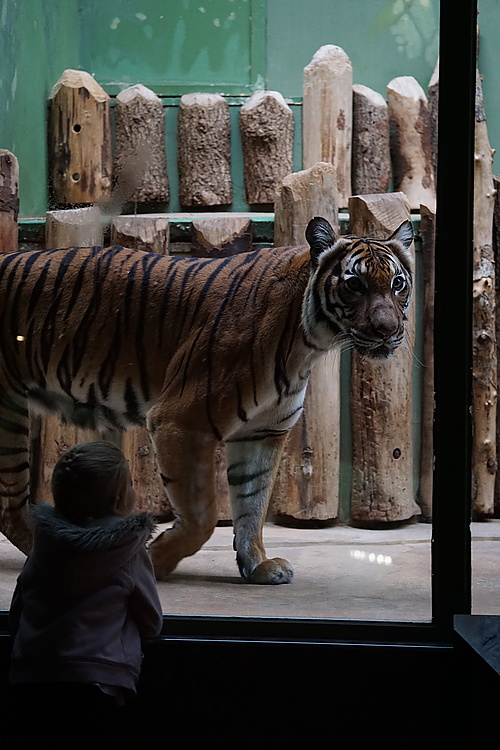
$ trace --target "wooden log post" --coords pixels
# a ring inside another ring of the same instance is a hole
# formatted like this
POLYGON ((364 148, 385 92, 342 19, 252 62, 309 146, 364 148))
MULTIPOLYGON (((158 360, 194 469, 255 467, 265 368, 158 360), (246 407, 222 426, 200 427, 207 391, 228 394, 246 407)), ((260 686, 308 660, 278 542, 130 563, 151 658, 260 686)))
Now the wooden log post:
POLYGON ((5 252, 12 252, 18 250, 18 229, 19 195, 18 191, 19 181, 19 167, 17 158, 9 151, 5 149, 0 149, 0 253, 5 252))
POLYGON ((253 250, 253 238, 252 221, 248 216, 227 216, 220 218, 193 220, 192 227, 191 252, 196 257, 223 257, 253 250))
POLYGON ((94 246, 103 246, 103 233, 102 214, 97 206, 74 209, 48 211, 46 215, 45 244, 47 248, 56 248, 94 246))
POLYGON ((256 91, 240 109, 240 128, 244 161, 244 179, 247 204, 274 204, 276 191, 284 177, 292 172, 293 130, 293 118, 292 111, 281 94, 275 91, 256 91))
POLYGON ((434 455, 433 449, 434 397, 434 341, 435 247, 435 213, 423 204, 420 208, 420 233, 422 241, 422 273, 424 298, 423 303, 423 329, 422 333, 423 343, 422 406, 421 429, 420 474, 418 494, 418 501, 421 511, 421 520, 427 522, 432 519, 433 477, 434 455))
POLYGON ((496 428, 497 392, 497 357, 495 333, 495 269, 493 257, 493 218, 495 195, 492 172, 493 151, 490 146, 484 109, 481 79, 477 72, 475 118, 474 205, 473 318, 473 430, 472 453, 473 495, 472 502, 473 512, 476 517, 492 516, 494 511, 494 498, 495 476, 497 469, 496 428))
MULTIPOLYGON (((340 391, 340 356, 337 352, 330 354, 313 368, 305 400, 303 414, 289 434, 274 487, 270 505, 270 512, 275 521, 286 524, 330 522, 337 517, 339 497, 340 391)), ((310 219, 317 215, 322 216, 330 222, 335 232, 338 233, 338 200, 336 192, 337 170, 333 164, 319 163, 311 168, 287 176, 278 192, 275 207, 275 245, 305 245, 305 230, 310 219)))
MULTIPOLYGON (((51 481, 53 469, 59 458, 71 447, 81 442, 106 439, 110 439, 110 435, 103 436, 100 432, 92 429, 86 429, 70 424, 62 423, 57 415, 36 416, 31 414, 30 425, 31 453, 32 458, 31 467, 31 492, 35 498, 49 503, 53 502, 51 487, 51 481)), ((117 435, 112 442, 116 442, 117 435)))
MULTIPOLYGON (((391 361, 380 363, 364 360, 353 351, 351 389, 352 450, 352 478, 351 521, 352 525, 371 526, 387 522, 406 521, 421 512, 413 498, 412 473, 412 354, 403 347, 398 350, 391 361)), ((351 197, 349 203, 350 227, 351 233, 385 239, 404 221, 410 218, 410 210, 406 196, 401 193, 351 197)), ((413 343, 414 329, 414 299, 410 307, 407 337, 413 343)))
POLYGON ((182 206, 208 206, 230 204, 232 200, 232 186, 230 170, 230 123, 228 106, 225 99, 217 94, 194 93, 181 96, 178 117, 178 149, 179 199, 182 206))
MULTIPOLYGON (((495 199, 493 221, 493 256, 495 269, 500 268, 500 176, 493 176, 493 183, 495 191, 495 199)), ((495 517, 500 517, 500 472, 498 469, 498 449, 500 445, 500 409, 497 402, 496 419, 497 470, 495 477, 494 506, 494 513, 495 517)), ((497 390, 500 382, 500 307, 497 303, 495 318, 496 352, 497 368, 497 390)), ((496 269, 495 278, 495 296, 496 300, 500 299, 500 274, 496 269)))
POLYGON ((333 45, 325 45, 318 50, 304 70, 303 91, 303 167, 308 168, 319 162, 329 162, 334 165, 336 172, 336 184, 340 209, 347 207, 348 199, 351 194, 352 105, 352 65, 346 53, 340 47, 333 45))
POLYGON ((136 492, 136 509, 142 511, 147 511, 153 514, 157 520, 163 522, 173 520, 174 515, 163 486, 158 469, 153 446, 148 432, 145 427, 137 427, 121 433, 121 447, 130 467, 132 482, 136 492))
POLYGON ((387 104, 382 95, 363 85, 357 84, 353 86, 352 166, 352 193, 358 195, 384 193, 389 189, 391 178, 391 166, 388 109, 387 104))
POLYGON ((438 141, 438 117, 439 95, 439 60, 438 60, 428 86, 427 95, 430 123, 431 143, 432 159, 435 183, 437 184, 437 163, 438 141))
MULTIPOLYGON (((253 233, 251 219, 247 216, 227 215, 220 218, 201 219, 192 222, 192 232, 191 247, 192 255, 196 257, 224 257, 252 250, 253 233)), ((220 443, 216 452, 215 473, 216 493, 218 508, 218 525, 230 524, 232 518, 232 514, 227 479, 227 468, 224 443, 220 443)))
POLYGON ((133 202, 141 204, 149 203, 168 202, 170 196, 166 162, 164 110, 161 99, 152 91, 141 84, 137 84, 121 91, 115 99, 115 155, 113 167, 113 180, 117 198, 122 203, 133 202))
MULTIPOLYGON (((153 513, 159 521, 173 520, 174 516, 159 475, 152 443, 146 427, 137 427, 121 433, 121 447, 129 463, 133 484, 136 490, 138 509, 153 513)), ((111 243, 149 252, 168 254, 169 240, 169 222, 166 215, 143 214, 141 215, 125 215, 114 218, 111 225, 111 243)))
MULTIPOLYGON (((77 443, 92 440, 103 439, 102 434, 98 431, 63 423, 57 415, 36 416, 32 413, 30 420, 32 468, 31 475, 31 491, 34 497, 52 503, 51 480, 53 467, 61 455, 69 448, 77 443)), ((46 248, 57 248, 102 245, 102 232, 101 211, 96 207, 81 208, 47 212, 46 221, 46 248)))
POLYGON ((144 214, 136 215, 122 215, 113 219, 111 226, 111 243, 135 249, 162 254, 169 254, 169 221, 166 215, 144 214))
POLYGON ((82 71, 68 69, 64 71, 50 94, 49 159, 53 202, 62 206, 77 204, 85 204, 108 201, 111 193, 111 172, 112 166, 109 97, 90 74, 82 71))
POLYGON ((425 93, 414 77, 402 76, 392 80, 387 87, 387 97, 389 113, 391 153, 395 191, 402 191, 407 196, 411 210, 418 210, 421 204, 434 208, 435 204, 435 190, 431 144, 431 136, 428 103, 425 93))

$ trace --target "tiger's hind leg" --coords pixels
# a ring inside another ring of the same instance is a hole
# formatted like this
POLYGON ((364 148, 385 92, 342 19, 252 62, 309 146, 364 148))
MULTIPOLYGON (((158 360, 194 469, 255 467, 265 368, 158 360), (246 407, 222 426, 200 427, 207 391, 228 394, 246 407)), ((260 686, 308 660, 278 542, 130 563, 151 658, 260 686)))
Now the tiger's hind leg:
POLYGON ((237 555, 237 562, 241 575, 251 583, 266 584, 278 584, 291 582, 293 575, 293 569, 289 562, 282 558, 267 559, 262 538, 262 530, 276 473, 286 436, 280 436, 261 440, 230 442, 226 443, 227 470, 232 510, 234 533, 234 545, 237 555))
POLYGON ((153 407, 148 416, 148 426, 155 450, 157 462, 167 495, 175 515, 174 526, 163 533, 151 544, 150 553, 157 579, 163 579, 174 570, 180 560, 197 552, 212 534, 218 519, 218 511, 215 494, 215 451, 218 443, 213 436, 184 430, 171 423, 166 423, 161 419, 161 407, 153 407))
POLYGON ((20 550, 28 554, 32 545, 32 530, 28 519, 29 501, 29 416, 27 398, 21 390, 14 391, 1 379, 0 382, 0 531, 20 550))

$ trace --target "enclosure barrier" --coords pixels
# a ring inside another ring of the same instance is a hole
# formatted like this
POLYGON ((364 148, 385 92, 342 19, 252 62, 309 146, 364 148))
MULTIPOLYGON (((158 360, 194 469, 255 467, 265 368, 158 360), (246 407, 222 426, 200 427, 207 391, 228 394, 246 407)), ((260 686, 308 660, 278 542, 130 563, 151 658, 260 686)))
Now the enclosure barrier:
MULTIPOLYGON (((248 204, 274 209, 274 244, 303 244, 305 227, 311 215, 324 215, 338 232, 339 209, 349 208, 351 232, 385 238, 415 211, 420 213, 422 316, 415 322, 415 298, 410 314, 409 339, 419 325, 422 339, 422 363, 415 362, 410 351, 402 349, 388 366, 364 362, 352 355, 350 419, 352 425, 351 508, 347 519, 339 511, 339 475, 341 471, 340 356, 334 354, 314 369, 302 418, 290 434, 271 502, 273 518, 286 523, 328 523, 338 520, 364 525, 432 518, 433 296, 435 177, 439 83, 437 66, 426 95, 414 78, 403 76, 390 81, 385 96, 353 82, 351 61, 339 46, 322 46, 305 69, 302 111, 303 171, 292 173, 293 115, 280 92, 258 91, 241 107, 239 122, 243 154, 245 194, 248 204), (412 429, 412 383, 419 368, 422 384, 420 450, 415 451, 412 429), (412 485, 413 462, 419 463, 417 492, 412 485)), ((47 212, 46 246, 101 244, 104 240, 158 253, 187 252, 195 256, 222 257, 254 248, 252 213, 192 217, 191 234, 181 245, 170 242, 168 212, 117 215, 131 202, 142 212, 169 201, 172 165, 166 163, 163 106, 156 94, 139 83, 119 93, 114 102, 88 73, 65 70, 49 98, 49 162, 52 205, 58 210, 47 212), (105 237, 101 219, 103 207, 111 219, 105 237), (111 139, 111 121, 114 116, 115 142, 111 139)), ((499 323, 495 307, 499 284, 494 272, 500 245, 500 203, 496 192, 500 179, 491 177, 492 156, 482 104, 481 82, 478 76, 476 120, 474 319, 474 386, 473 507, 478 518, 500 513, 500 481, 497 469, 497 347, 499 323)), ((226 99, 219 95, 199 93, 182 96, 179 104, 177 177, 181 205, 187 209, 213 207, 216 211, 231 204, 230 123, 226 99)), ((61 424, 56 418, 32 419, 33 489, 36 496, 50 500, 49 479, 54 462, 68 446, 98 434, 61 424)), ((123 444, 142 507, 165 519, 172 516, 155 469, 151 444, 145 428, 107 437, 123 444)), ((15 156, 0 150, 0 241, 2 250, 16 247, 18 165, 15 156)), ((216 457, 220 522, 230 522, 223 446, 216 457)))

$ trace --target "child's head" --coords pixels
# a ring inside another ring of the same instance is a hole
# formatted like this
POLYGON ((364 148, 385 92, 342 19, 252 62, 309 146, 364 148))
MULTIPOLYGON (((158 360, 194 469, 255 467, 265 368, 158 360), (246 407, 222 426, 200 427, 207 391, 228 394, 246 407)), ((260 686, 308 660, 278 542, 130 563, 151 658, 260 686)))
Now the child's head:
POLYGON ((99 518, 109 515, 124 516, 131 512, 135 503, 135 494, 132 487, 129 466, 121 450, 111 442, 103 441, 94 441, 77 444, 64 453, 55 465, 52 476, 52 490, 55 507, 60 514, 77 524, 88 518, 99 518))

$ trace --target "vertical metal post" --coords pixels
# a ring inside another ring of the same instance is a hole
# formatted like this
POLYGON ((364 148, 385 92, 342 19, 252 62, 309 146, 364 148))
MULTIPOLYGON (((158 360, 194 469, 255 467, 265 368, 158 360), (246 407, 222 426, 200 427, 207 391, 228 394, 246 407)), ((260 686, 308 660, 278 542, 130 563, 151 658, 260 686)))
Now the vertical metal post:
POLYGON ((440 49, 438 167, 436 227, 435 362, 435 382, 436 404, 434 436, 435 466, 433 489, 434 509, 432 552, 433 602, 433 620, 436 625, 451 629, 453 614, 470 612, 471 596, 470 508, 471 488, 472 296, 473 204, 474 106, 476 55, 477 0, 440 0, 440 49))

